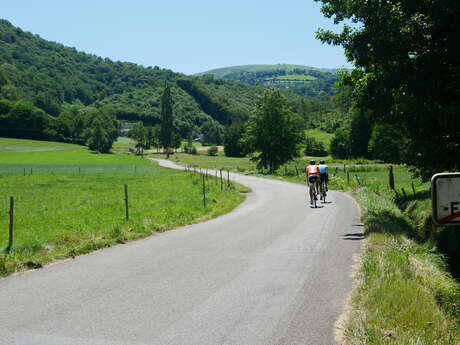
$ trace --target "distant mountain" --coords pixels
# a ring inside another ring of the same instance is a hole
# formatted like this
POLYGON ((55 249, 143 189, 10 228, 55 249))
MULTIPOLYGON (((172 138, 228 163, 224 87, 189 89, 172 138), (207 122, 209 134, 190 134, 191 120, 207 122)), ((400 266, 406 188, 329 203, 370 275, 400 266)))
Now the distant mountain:
POLYGON ((324 93, 329 94, 333 94, 333 88, 334 84, 338 79, 337 69, 322 69, 300 65, 280 64, 275 65, 247 65, 227 67, 212 70, 196 74, 196 76, 201 76, 210 74, 222 79, 242 82, 252 86, 259 85, 271 85, 282 88, 289 88, 299 94, 306 96, 314 97, 324 93))

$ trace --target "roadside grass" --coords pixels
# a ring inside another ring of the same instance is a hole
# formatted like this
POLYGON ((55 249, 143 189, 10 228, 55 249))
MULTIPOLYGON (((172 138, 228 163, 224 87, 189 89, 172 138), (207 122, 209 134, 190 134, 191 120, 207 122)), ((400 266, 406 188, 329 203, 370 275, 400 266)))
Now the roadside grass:
POLYGON ((398 207, 391 192, 377 194, 370 187, 359 187, 354 191, 362 207, 364 222, 368 239, 368 246, 362 256, 361 268, 357 278, 358 283, 352 297, 352 308, 345 329, 346 344, 452 344, 460 344, 460 287, 448 271, 444 257, 436 251, 435 243, 421 236, 420 231, 417 227, 417 220, 408 209, 403 210, 398 207))
POLYGON ((149 160, 129 155, 109 154, 96 154, 83 147, 62 151, 24 152, 0 154, 0 276, 5 276, 24 269, 39 268, 52 261, 71 257, 127 241, 145 237, 183 225, 204 221, 229 212, 245 199, 243 193, 249 192, 246 187, 233 183, 223 189, 210 176, 206 181, 206 208, 203 203, 202 175, 194 173, 163 168, 149 160), (14 241, 12 250, 8 253, 4 250, 8 245, 9 201, 10 195, 15 199, 14 220, 14 241), (129 197, 129 221, 125 219, 124 184, 128 185, 129 197))

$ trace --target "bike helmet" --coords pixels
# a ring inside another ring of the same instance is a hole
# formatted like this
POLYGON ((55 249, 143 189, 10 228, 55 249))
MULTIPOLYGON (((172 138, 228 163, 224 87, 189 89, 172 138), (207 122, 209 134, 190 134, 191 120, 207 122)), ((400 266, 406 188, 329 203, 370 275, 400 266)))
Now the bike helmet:
POLYGON ((320 160, 319 164, 320 163, 321 164, 325 164, 325 161, 324 160, 320 160))
POLYGON ((310 160, 309 164, 311 165, 315 165, 315 161, 314 160, 310 160))

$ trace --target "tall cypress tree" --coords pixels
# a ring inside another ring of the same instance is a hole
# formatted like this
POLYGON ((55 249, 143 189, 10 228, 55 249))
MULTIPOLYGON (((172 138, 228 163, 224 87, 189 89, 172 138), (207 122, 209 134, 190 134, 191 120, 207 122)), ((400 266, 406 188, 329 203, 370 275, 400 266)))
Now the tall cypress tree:
POLYGON ((173 119, 172 100, 170 86, 166 84, 161 100, 161 125, 159 138, 162 146, 167 152, 167 158, 169 158, 170 150, 172 146, 173 123, 173 119))

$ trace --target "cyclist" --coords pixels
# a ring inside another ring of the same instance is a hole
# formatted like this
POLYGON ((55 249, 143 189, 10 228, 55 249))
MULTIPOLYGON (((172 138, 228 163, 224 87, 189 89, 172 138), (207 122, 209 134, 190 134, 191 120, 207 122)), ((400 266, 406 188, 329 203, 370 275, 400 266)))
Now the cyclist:
POLYGON ((313 204, 313 198, 316 197, 317 189, 316 187, 319 180, 319 169, 314 160, 310 160, 309 165, 307 167, 307 178, 309 187, 310 197, 310 203, 313 204))
POLYGON ((328 166, 326 165, 324 160, 320 160, 318 168, 319 169, 320 179, 320 184, 323 184, 324 182, 324 186, 326 193, 328 190, 328 185, 327 187, 328 181, 328 166))

